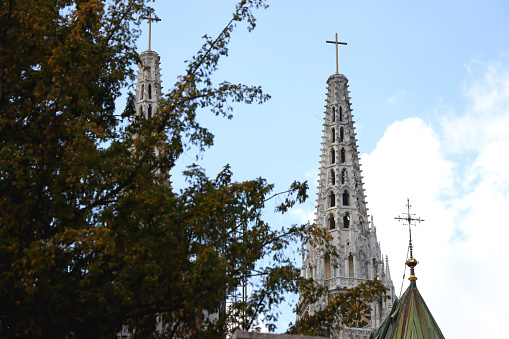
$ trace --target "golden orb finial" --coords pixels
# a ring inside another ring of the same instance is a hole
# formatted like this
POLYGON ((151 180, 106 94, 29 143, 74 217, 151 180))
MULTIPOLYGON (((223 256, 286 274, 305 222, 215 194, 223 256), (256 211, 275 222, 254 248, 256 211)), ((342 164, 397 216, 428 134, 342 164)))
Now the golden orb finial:
POLYGON ((410 269, 410 275, 409 279, 411 282, 415 282, 417 279, 416 275, 415 277, 415 273, 414 269, 415 267, 418 263, 418 261, 413 258, 411 254, 410 260, 409 258, 406 262, 406 264, 410 269))

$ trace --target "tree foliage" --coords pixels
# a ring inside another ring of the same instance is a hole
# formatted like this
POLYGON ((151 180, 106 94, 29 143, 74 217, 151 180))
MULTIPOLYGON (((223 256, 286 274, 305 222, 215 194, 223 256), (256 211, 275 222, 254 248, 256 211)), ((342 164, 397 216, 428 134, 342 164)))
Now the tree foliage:
MULTIPOLYGON (((266 7, 264 0, 244 0, 239 2, 231 20, 215 40, 205 35, 205 44, 188 63, 186 69, 160 103, 158 114, 150 120, 136 119, 131 96, 123 113, 119 114, 114 102, 135 77, 131 66, 140 63, 135 48, 140 16, 148 15, 147 0, 5 0, 0 5, 0 320, 0 336, 5 337, 25 336, 58 338, 115 336, 124 324, 140 338, 161 334, 168 337, 220 337, 238 327, 253 328, 261 314, 271 328, 278 315, 276 306, 283 300, 285 292, 298 292, 304 285, 312 289, 313 283, 299 277, 299 269, 287 254, 288 247, 309 237, 310 225, 295 225, 279 228, 271 227, 262 219, 262 211, 274 187, 261 178, 235 183, 228 165, 212 180, 196 164, 183 173, 189 183, 181 192, 172 187, 170 172, 183 151, 195 146, 202 150, 213 144, 213 135, 195 119, 198 109, 209 108, 213 114, 230 118, 234 102, 261 103, 269 98, 259 87, 223 82, 215 85, 211 79, 220 58, 228 54, 227 46, 233 29, 243 20, 251 31, 256 23, 252 9, 266 7), (240 285, 249 279, 249 298, 238 298, 240 285)), ((283 213, 296 203, 305 201, 307 184, 294 182, 276 210, 283 213)))
POLYGON ((325 332, 332 333, 337 333, 343 326, 352 324, 358 315, 359 310, 356 306, 358 301, 369 303, 387 299, 386 295, 387 289, 379 279, 368 280, 352 288, 344 290, 334 294, 329 294, 326 287, 313 285, 309 288, 304 287, 300 290, 301 294, 301 303, 297 307, 299 311, 306 306, 313 303, 318 303, 321 307, 312 314, 306 314, 299 318, 294 325, 291 323, 287 333, 296 334, 319 335, 325 332))

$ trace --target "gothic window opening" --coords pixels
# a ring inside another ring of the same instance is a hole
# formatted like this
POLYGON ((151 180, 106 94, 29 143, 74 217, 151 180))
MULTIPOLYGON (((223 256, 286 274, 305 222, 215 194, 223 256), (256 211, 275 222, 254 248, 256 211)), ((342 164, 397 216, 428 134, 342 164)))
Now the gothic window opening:
POLYGON ((335 198, 336 200, 334 192, 331 192, 329 196, 329 207, 334 207, 335 205, 335 198))
POLYGON ((353 256, 351 253, 348 257, 349 274, 349 277, 353 278, 354 276, 354 263, 353 256))
POLYGON ((335 171, 333 170, 330 171, 331 184, 334 185, 335 185, 336 178, 335 177, 335 171))
POLYGON ((149 105, 148 108, 148 119, 151 119, 152 117, 152 105, 149 105))
POLYGON ((343 224, 344 228, 349 228, 350 222, 350 217, 348 213, 343 217, 343 224))
POLYGON ((148 86, 148 98, 151 99, 152 99, 152 87, 150 83, 148 86))
POLYGON ((342 107, 340 105, 339 110, 339 121, 343 121, 342 111, 342 107))
POLYGON ((335 162, 335 150, 333 149, 331 149, 330 153, 331 159, 331 163, 334 164, 335 162))
POLYGON ((336 228, 335 223, 335 221, 334 216, 330 215, 329 218, 329 228, 330 230, 334 230, 336 228))
POLYGON ((340 129, 340 142, 344 142, 344 129, 342 126, 340 129))
POLYGON ((326 279, 330 279, 331 277, 331 265, 330 260, 331 259, 327 258, 325 260, 325 267, 326 279))
POLYGON ((336 110, 335 107, 332 107, 332 122, 336 122, 335 121, 336 110))
POLYGON ((343 147, 341 150, 341 163, 345 163, 346 161, 346 157, 345 150, 343 147))
POLYGON ((349 203, 349 195, 348 191, 345 190, 342 195, 342 200, 343 206, 347 206, 351 205, 349 203))
POLYGON ((346 169, 342 169, 341 176, 341 183, 344 184, 347 182, 347 171, 346 169))
POLYGON ((142 100, 144 97, 144 84, 142 84, 141 87, 140 99, 142 100))
POLYGON ((335 128, 332 128, 331 131, 331 138, 333 144, 335 141, 335 128))

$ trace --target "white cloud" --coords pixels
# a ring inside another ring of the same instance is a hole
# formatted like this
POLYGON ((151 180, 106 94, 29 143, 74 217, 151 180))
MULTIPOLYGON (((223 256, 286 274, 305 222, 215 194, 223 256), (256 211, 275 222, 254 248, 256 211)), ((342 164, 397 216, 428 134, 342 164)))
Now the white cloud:
POLYGON ((304 206, 310 206, 307 208, 302 208, 296 207, 292 208, 289 212, 290 217, 297 222, 303 224, 308 222, 312 224, 315 220, 315 210, 317 209, 310 204, 304 206))
POLYGON ((403 98, 406 97, 407 93, 405 90, 400 90, 396 92, 391 96, 387 99, 387 103, 392 104, 393 104, 397 101, 398 101, 403 98))
POLYGON ((498 140, 506 140, 509 133, 509 65, 501 62, 487 63, 474 62, 469 68, 469 78, 464 88, 464 93, 468 103, 464 113, 460 115, 450 111, 443 116, 441 121, 444 144, 449 152, 457 153, 474 151, 480 152, 491 143, 498 140), (482 71, 482 76, 475 76, 482 71))
POLYGON ((305 177, 308 182, 311 183, 316 180, 319 176, 319 169, 317 166, 317 168, 310 170, 309 171, 305 173, 305 177))
POLYGON ((507 155, 509 147, 509 65, 499 62, 484 64, 475 61, 470 67, 469 80, 463 89, 468 102, 466 108, 445 106, 437 108, 437 112, 444 111, 437 129, 417 118, 396 122, 387 128, 385 134, 371 154, 361 156, 370 210, 374 215, 382 250, 389 255, 393 280, 399 293, 408 239, 408 229, 392 218, 405 211, 406 197, 410 198, 414 213, 427 220, 412 229, 416 257, 420 264, 416 269, 420 291, 447 338, 482 338, 503 337, 505 333, 504 316, 509 298, 505 285, 509 278, 503 262, 509 234, 509 223, 504 215, 505 209, 509 207, 509 160, 507 155))

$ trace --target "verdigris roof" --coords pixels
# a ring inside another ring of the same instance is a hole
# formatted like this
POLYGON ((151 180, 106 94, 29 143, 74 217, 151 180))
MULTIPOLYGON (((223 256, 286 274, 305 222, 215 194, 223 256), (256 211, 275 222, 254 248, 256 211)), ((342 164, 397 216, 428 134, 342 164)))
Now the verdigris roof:
POLYGON ((418 290, 414 279, 403 295, 399 300, 395 300, 394 304, 389 316, 388 315, 379 328, 371 333, 370 339, 445 339, 439 327, 418 290))

